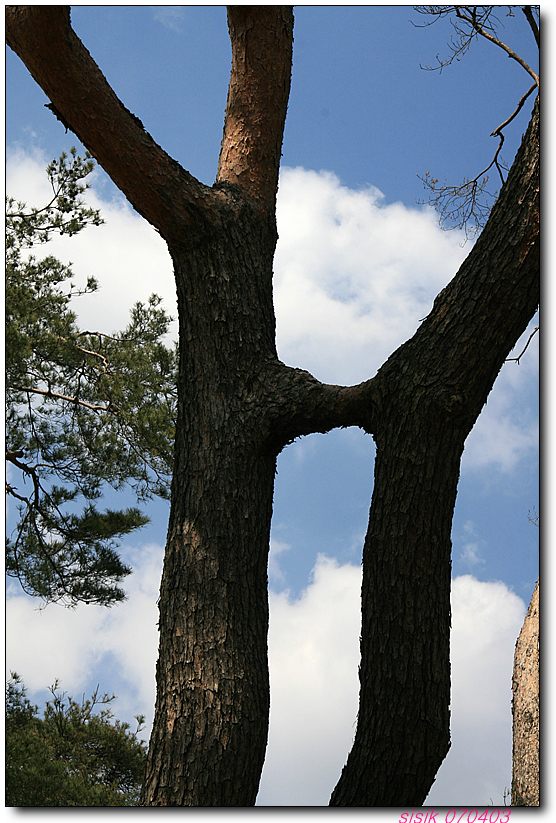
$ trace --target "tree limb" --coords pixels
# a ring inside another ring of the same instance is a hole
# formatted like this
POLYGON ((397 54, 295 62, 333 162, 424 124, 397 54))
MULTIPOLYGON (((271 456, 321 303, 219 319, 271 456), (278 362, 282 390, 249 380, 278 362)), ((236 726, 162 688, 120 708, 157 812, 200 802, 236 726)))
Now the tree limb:
POLYGON ((293 11, 291 6, 228 6, 228 23, 232 49, 232 65, 222 144, 217 173, 217 183, 232 183, 273 211, 276 197, 283 133, 290 87, 293 37, 293 11))
POLYGON ((81 406, 90 410, 117 413, 118 409, 117 405, 109 401, 107 405, 95 404, 89 403, 78 398, 54 392, 50 389, 42 389, 25 386, 21 387, 15 387, 15 391, 25 392, 29 395, 34 394, 43 396, 52 399, 64 401, 77 406, 81 406))
POLYGON ((23 61, 33 77, 81 141, 125 195, 136 210, 156 228, 166 240, 183 234, 183 226, 202 219, 202 213, 216 202, 222 202, 222 195, 201 184, 166 153, 143 128, 139 120, 127 110, 110 87, 101 71, 71 27, 69 6, 6 6, 6 37, 8 45, 23 61))
POLYGON ((506 52, 510 58, 516 61, 534 80, 537 88, 540 88, 539 77, 530 67, 527 62, 502 41, 498 39, 495 35, 490 33, 482 26, 477 21, 475 11, 470 11, 469 16, 460 11, 464 9, 468 10, 469 7, 454 6, 457 17, 470 25, 476 33, 493 43, 506 52))
POLYGON ((539 28, 535 20, 530 6, 523 6, 522 10, 532 30, 538 47, 540 48, 540 35, 539 28))

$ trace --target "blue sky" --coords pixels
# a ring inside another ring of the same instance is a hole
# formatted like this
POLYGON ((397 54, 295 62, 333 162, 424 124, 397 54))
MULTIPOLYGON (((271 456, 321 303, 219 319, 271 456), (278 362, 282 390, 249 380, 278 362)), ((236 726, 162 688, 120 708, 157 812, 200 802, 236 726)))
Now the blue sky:
MULTIPOLYGON (((475 175, 489 163, 497 144, 489 135, 510 114, 531 83, 524 71, 493 45, 477 41, 463 60, 438 73, 419 68, 449 53, 450 24, 416 28, 424 20, 408 6, 303 6, 295 9, 294 64, 277 211, 280 239, 274 266, 278 348, 282 361, 308 369, 322 381, 349 384, 371 377, 390 353, 410 336, 471 248, 460 232, 441 232, 433 211, 416 203, 425 195, 418 174, 430 173, 454 183, 475 175)), ((372 486, 374 446, 372 439, 354 428, 298 440, 279 456, 269 570, 271 614, 270 643, 272 707, 269 747, 258 804, 265 805, 326 805, 350 748, 357 705, 360 561, 372 486)), ((465 448, 453 526, 453 744, 428 801, 440 805, 500 804, 511 779, 511 665, 514 645, 538 575, 538 529, 528 521, 528 511, 538 511, 538 342, 535 338, 520 365, 507 363, 465 448)), ((230 52, 224 7, 72 6, 72 24, 122 100, 164 149, 204 183, 214 182, 229 76, 230 52)), ((71 695, 99 688, 117 693, 116 713, 125 720, 143 712, 151 722, 156 652, 156 600, 168 511, 165 503, 155 501, 147 507, 153 523, 124 542, 121 553, 137 570, 129 581, 129 601, 108 612, 85 606, 71 613, 53 605, 41 612, 12 582, 8 588, 7 665, 21 674, 36 702, 56 676, 71 695)), ((95 274, 101 291, 79 303, 82 323, 109 332, 125 324, 131 304, 156 290, 175 313, 175 298, 170 260, 162 240, 130 207, 100 169, 95 171, 89 201, 102 209, 106 225, 52 243, 49 251, 73 263, 77 280, 95 274)), ((40 206, 48 193, 44 165, 78 142, 43 106, 47 99, 9 48, 6 65, 7 193, 40 206)), ((534 40, 520 13, 509 19, 500 8, 506 41, 533 64, 534 40)), ((510 162, 529 121, 528 103, 508 132, 503 155, 510 162)))

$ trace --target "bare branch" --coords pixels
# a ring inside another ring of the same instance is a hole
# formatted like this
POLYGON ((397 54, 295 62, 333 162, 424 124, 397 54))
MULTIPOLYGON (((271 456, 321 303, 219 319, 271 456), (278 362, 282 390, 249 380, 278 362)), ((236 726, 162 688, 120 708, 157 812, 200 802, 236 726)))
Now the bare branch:
POLYGON ((488 167, 471 180, 465 179, 460 186, 449 186, 445 184, 438 187, 438 179, 433 178, 428 171, 424 177, 418 176, 425 187, 429 188, 434 195, 426 202, 434 207, 439 212, 441 226, 446 229, 453 228, 464 228, 467 237, 471 234, 475 234, 485 225, 491 210, 490 200, 496 197, 497 192, 489 192, 486 188, 489 179, 487 172, 495 165, 503 185, 504 181, 503 171, 508 169, 497 159, 505 137, 499 133, 500 142, 493 159, 488 167), (475 226, 468 226, 471 220, 475 220, 475 226), (446 225, 450 221, 454 226, 446 225))
POLYGON ((517 115, 523 106, 525 102, 529 96, 534 90, 537 86, 535 82, 530 88, 521 98, 516 109, 510 117, 494 130, 491 134, 491 136, 501 136, 502 129, 506 127, 517 115))
POLYGON ((515 361, 519 365, 521 357, 523 356, 535 334, 539 331, 540 326, 536 326, 532 333, 530 335, 525 346, 519 356, 514 358, 507 358, 505 362, 515 361))
MULTIPOLYGON (((540 48, 540 35, 539 28, 533 14, 532 7, 530 6, 523 6, 522 10, 533 32, 538 47, 540 48)), ((538 11, 539 7, 535 6, 534 8, 538 11)))
POLYGON ((493 43, 506 52, 510 58, 515 60, 534 79, 537 88, 540 88, 539 81, 539 77, 523 59, 517 53, 498 38, 494 34, 489 32, 485 26, 480 25, 476 12, 476 7, 464 7, 456 6, 455 9, 456 16, 470 25, 476 33, 493 43), (461 11, 463 8, 468 11, 469 17, 461 11))
MULTIPOLYGON (((514 112, 490 134, 500 139, 491 163, 471 180, 466 179, 458 186, 438 185, 438 179, 427 172, 424 177, 417 176, 433 194, 426 202, 438 210, 442 228, 464 228, 467 237, 471 234, 475 234, 483 228, 489 216, 493 201, 498 195, 498 191, 488 191, 488 171, 494 166, 503 186, 507 167, 499 156, 505 139, 503 129, 514 120, 535 88, 539 87, 539 78, 517 54, 496 36, 497 19, 492 12, 497 7, 454 6, 416 6, 415 10, 424 15, 433 16, 433 20, 423 25, 428 26, 442 18, 449 17, 457 36, 456 40, 452 37, 450 47, 453 55, 442 61, 437 54, 438 67, 423 66, 427 70, 441 69, 455 60, 459 60, 468 49, 473 39, 482 36, 502 49, 522 66, 534 78, 535 83, 521 98, 514 112), (473 220, 475 224, 471 227, 467 224, 473 220)), ((530 7, 526 17, 535 23, 530 7)))

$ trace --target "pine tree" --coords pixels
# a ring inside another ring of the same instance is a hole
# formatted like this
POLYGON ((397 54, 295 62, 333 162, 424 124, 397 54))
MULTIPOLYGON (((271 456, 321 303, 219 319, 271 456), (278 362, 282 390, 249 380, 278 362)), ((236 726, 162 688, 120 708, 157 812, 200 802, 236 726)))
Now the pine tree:
POLYGON ((88 185, 83 182, 95 165, 88 155, 82 160, 74 150, 46 168, 54 196, 44 208, 26 208, 25 204, 7 197, 6 238, 6 458, 10 466, 7 494, 18 503, 18 523, 7 541, 7 573, 18 578, 25 591, 48 602, 59 601, 71 604, 82 601, 109 605, 125 598, 119 582, 131 572, 116 552, 117 539, 149 522, 139 508, 100 511, 95 504, 108 484, 117 490, 130 484, 141 501, 157 494, 167 498, 171 471, 176 395, 176 354, 162 343, 171 320, 154 294, 146 305, 137 303, 133 308, 127 329, 112 335, 80 330, 72 307, 79 296, 97 290, 97 282, 91 277, 83 289, 75 287, 71 268, 50 255, 38 258, 33 250, 46 244, 55 233, 73 235, 88 226, 103 223, 99 212, 86 206, 82 196, 88 185))
POLYGON ((42 717, 38 716, 38 708, 30 703, 23 682, 15 672, 6 686, 6 806, 133 806, 138 804, 146 762, 146 748, 136 735, 141 731, 144 718, 137 716, 138 728, 133 734, 128 724, 116 720, 108 706, 115 698, 106 694, 100 697, 97 690, 90 698, 79 703, 60 691, 56 682, 51 688, 52 700, 47 702, 42 717))

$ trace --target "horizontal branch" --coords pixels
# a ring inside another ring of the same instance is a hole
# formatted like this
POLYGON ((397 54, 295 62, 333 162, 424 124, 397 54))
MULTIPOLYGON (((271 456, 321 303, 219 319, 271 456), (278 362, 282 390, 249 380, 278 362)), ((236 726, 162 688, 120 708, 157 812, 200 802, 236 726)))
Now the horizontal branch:
POLYGON ((325 433, 335 428, 358 426, 368 433, 373 433, 378 425, 380 401, 376 388, 376 377, 354 386, 341 386, 322 383, 307 371, 290 367, 276 361, 267 376, 268 395, 267 400, 267 424, 264 435, 270 445, 278 451, 298 437, 314 433, 325 433))
POLYGON ((29 395, 40 395, 52 399, 64 401, 76 406, 80 406, 95 411, 103 411, 116 414, 119 410, 118 406, 110 401, 107 405, 95 404, 87 402, 75 397, 69 396, 54 392, 50 389, 41 389, 23 386, 24 387, 15 387, 14 390, 27 393, 29 395))

